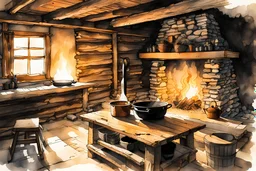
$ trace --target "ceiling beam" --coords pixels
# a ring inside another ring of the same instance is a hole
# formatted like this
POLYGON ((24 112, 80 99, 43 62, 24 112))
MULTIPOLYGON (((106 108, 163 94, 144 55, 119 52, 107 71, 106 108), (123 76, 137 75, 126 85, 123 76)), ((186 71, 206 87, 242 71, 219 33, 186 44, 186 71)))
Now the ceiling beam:
POLYGON ((15 4, 9 11, 11 14, 14 14, 24 7, 30 4, 36 0, 21 0, 21 1, 15 4))
POLYGON ((0 12, 0 23, 7 23, 14 24, 38 26, 49 27, 65 28, 70 29, 82 29, 88 31, 94 32, 105 33, 111 34, 117 32, 112 30, 103 29, 92 27, 81 25, 77 22, 70 23, 66 23, 63 21, 56 21, 46 22, 42 22, 42 18, 39 16, 35 16, 23 14, 19 14, 19 13, 12 15, 8 14, 4 12, 0 12))
POLYGON ((153 6, 156 4, 156 1, 153 1, 153 2, 145 4, 143 4, 133 7, 125 8, 116 10, 109 12, 99 13, 101 14, 90 15, 82 19, 93 22, 105 20, 114 18, 119 17, 127 16, 130 15, 139 13, 144 12, 151 9, 149 8, 153 6))
POLYGON ((47 20, 52 19, 57 20, 61 20, 67 18, 71 18, 79 15, 80 14, 84 13, 110 5, 116 3, 118 3, 125 0, 89 0, 73 5, 73 6, 58 10, 46 15, 45 18, 47 20))
POLYGON ((212 8, 216 8, 224 6, 229 5, 229 0, 187 0, 179 3, 173 4, 172 4, 166 7, 159 8, 151 11, 145 12, 139 14, 135 14, 130 16, 112 20, 111 25, 114 27, 118 27, 142 23, 150 21, 153 21, 161 19, 175 16, 192 12, 199 10, 204 10, 212 8))
POLYGON ((52 1, 53 0, 36 0, 32 5, 31 3, 30 9, 35 10, 39 7, 44 5, 52 1))

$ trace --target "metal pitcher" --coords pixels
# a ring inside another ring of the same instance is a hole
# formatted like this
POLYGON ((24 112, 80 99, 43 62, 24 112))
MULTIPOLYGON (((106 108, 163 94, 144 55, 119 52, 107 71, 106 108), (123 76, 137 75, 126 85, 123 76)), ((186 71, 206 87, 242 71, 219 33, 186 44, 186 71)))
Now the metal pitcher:
POLYGON ((222 112, 217 105, 217 102, 215 101, 210 103, 210 107, 206 109, 204 107, 204 111, 209 119, 218 119, 222 113, 222 112))

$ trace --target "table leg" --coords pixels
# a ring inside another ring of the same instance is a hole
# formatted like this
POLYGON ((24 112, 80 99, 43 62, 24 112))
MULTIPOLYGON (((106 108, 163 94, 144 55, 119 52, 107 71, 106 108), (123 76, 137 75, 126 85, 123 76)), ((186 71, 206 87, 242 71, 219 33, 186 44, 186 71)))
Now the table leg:
MULTIPOLYGON (((89 122, 88 137, 88 145, 93 144, 94 144, 95 136, 95 124, 94 124, 90 122, 89 122)), ((95 154, 89 150, 88 151, 88 157, 90 158, 94 158, 95 156, 95 154)))
POLYGON ((195 150, 195 151, 190 154, 188 160, 190 162, 194 161, 195 159, 196 161, 196 150, 194 146, 194 133, 192 133, 188 134, 185 138, 180 138, 180 144, 188 147, 195 150))
POLYGON ((160 166, 161 156, 161 146, 154 147, 148 146, 146 146, 145 149, 145 159, 144 170, 147 171, 158 171, 162 170, 160 166))
POLYGON ((190 133, 184 138, 180 138, 180 144, 188 147, 192 149, 196 148, 194 146, 194 133, 190 133))

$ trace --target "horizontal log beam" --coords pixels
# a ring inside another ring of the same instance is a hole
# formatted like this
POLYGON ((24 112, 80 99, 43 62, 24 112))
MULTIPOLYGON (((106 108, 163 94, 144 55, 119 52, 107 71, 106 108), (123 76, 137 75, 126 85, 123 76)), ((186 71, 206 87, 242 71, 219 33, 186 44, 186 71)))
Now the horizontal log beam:
POLYGON ((55 12, 49 14, 45 16, 46 19, 49 20, 47 19, 61 20, 67 18, 71 18, 90 11, 101 8, 101 7, 105 7, 112 4, 120 2, 124 0, 89 0, 73 5, 73 6, 58 10, 55 12))
POLYGON ((14 14, 24 7, 30 4, 36 0, 21 0, 20 2, 16 4, 11 8, 9 12, 12 14, 14 14))
POLYGON ((187 0, 179 3, 173 4, 172 4, 166 7, 159 8, 154 10, 130 16, 112 20, 111 25, 114 27, 120 27, 124 26, 137 24, 146 22, 151 21, 153 21, 169 17, 171 17, 196 11, 199 10, 204 10, 212 8, 216 8, 228 5, 230 4, 228 0, 187 0))
POLYGON ((42 6, 52 1, 53 0, 35 0, 37 1, 33 3, 30 7, 30 9, 35 10, 41 6, 42 6))
POLYGON ((155 6, 153 5, 157 2, 155 1, 154 1, 151 3, 143 4, 133 7, 121 9, 116 10, 109 12, 99 13, 101 14, 90 15, 84 18, 84 20, 94 22, 104 20, 120 17, 126 16, 143 12, 147 11, 150 7, 155 6))
POLYGON ((0 12, 0 23, 18 24, 25 25, 34 25, 46 27, 69 28, 67 29, 81 29, 92 32, 104 33, 111 34, 116 32, 116 31, 104 29, 97 28, 80 25, 78 22, 74 23, 70 23, 70 24, 63 21, 58 21, 42 22, 42 18, 40 16, 34 15, 30 15, 22 14, 18 13, 14 15, 7 14, 6 12, 0 12))

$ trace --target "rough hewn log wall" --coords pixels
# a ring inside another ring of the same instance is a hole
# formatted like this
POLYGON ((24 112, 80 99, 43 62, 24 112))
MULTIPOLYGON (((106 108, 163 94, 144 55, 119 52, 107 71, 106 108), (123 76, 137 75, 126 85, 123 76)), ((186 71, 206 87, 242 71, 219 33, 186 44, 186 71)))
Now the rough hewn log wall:
POLYGON ((77 77, 79 82, 85 82, 96 83, 97 85, 93 87, 88 89, 89 91, 89 96, 88 111, 96 110, 96 109, 100 108, 102 103, 108 101, 110 98, 112 87, 113 80, 112 62, 113 64, 112 45, 112 34, 95 33, 84 31, 77 31, 75 37, 76 35, 76 46, 77 48, 76 57, 77 65, 76 63, 77 71, 77 77))
POLYGON ((62 119, 70 114, 78 114, 83 111, 82 103, 83 99, 82 94, 83 96, 82 90, 75 90, 77 91, 72 91, 64 93, 52 94, 35 97, 24 100, 25 99, 16 100, 12 100, 1 102, 0 107, 0 139, 11 136, 12 134, 11 130, 14 124, 16 119, 24 118, 28 118, 39 117, 40 119, 40 123, 48 122, 49 121, 58 119, 62 119))
POLYGON ((138 55, 139 49, 140 51, 147 40, 145 37, 141 37, 122 35, 118 35, 118 47, 119 67, 119 76, 118 81, 119 79, 119 86, 122 79, 122 62, 121 58, 128 58, 130 59, 130 63, 129 70, 127 74, 128 75, 127 84, 127 97, 129 101, 149 100, 148 97, 148 89, 143 88, 141 77, 143 71, 142 62, 138 57, 138 55))

